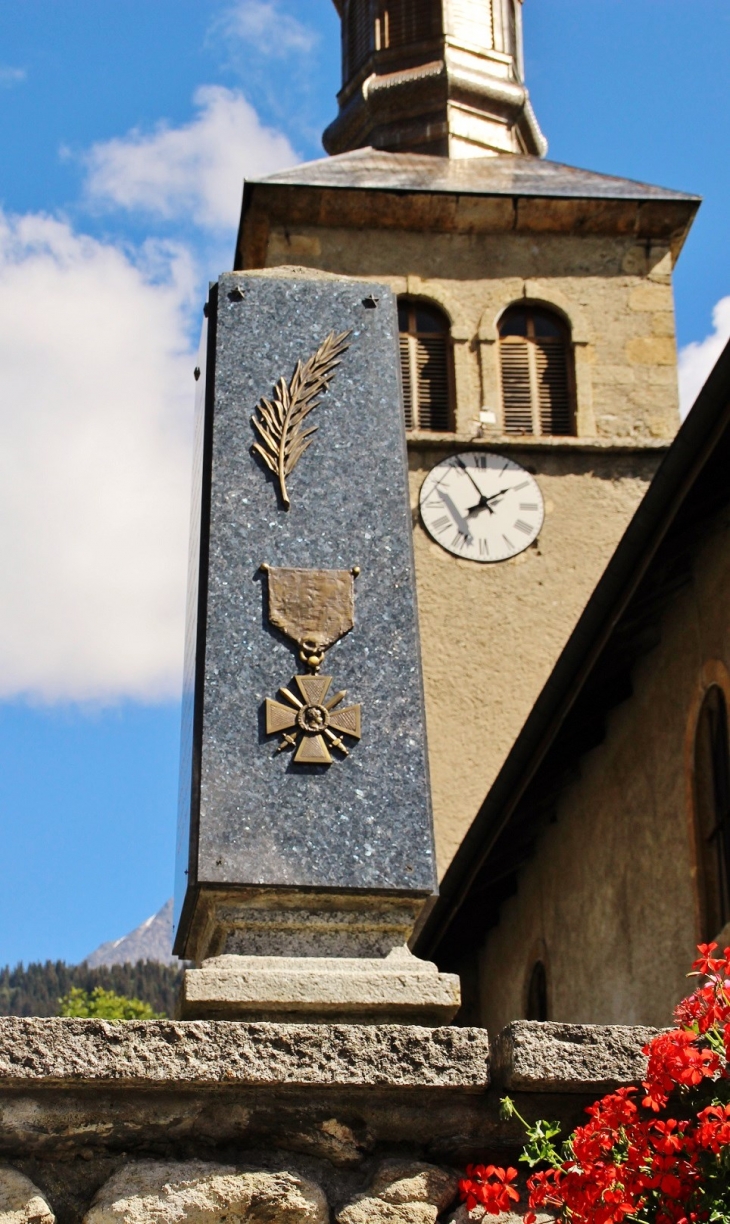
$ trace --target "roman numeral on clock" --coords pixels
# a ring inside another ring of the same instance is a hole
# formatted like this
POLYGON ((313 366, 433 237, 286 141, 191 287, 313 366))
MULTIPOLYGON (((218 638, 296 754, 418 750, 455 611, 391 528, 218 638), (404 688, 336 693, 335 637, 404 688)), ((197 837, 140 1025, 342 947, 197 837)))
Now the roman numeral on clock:
POLYGON ((527 535, 531 535, 533 530, 531 526, 523 521, 518 519, 513 525, 515 529, 527 535))
POLYGON ((443 515, 433 521, 432 526, 439 534, 443 533, 448 527, 452 525, 452 519, 447 515, 443 515))

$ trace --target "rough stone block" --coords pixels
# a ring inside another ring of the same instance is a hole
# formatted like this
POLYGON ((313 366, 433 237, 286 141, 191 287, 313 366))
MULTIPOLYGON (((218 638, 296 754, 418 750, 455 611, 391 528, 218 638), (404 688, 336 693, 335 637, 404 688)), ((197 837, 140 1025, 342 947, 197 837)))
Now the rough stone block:
POLYGON ((489 1083, 489 1042, 486 1030, 454 1027, 431 1029, 405 1025, 298 1025, 204 1021, 189 1022, 149 1021, 112 1022, 99 1020, 0 1018, 0 1088, 58 1085, 181 1086, 337 1086, 442 1087, 484 1090, 489 1083))
POLYGON ((0 1167, 0 1224, 55 1224, 55 1215, 41 1192, 28 1177, 11 1167, 0 1167))
POLYGON ((629 299, 629 305, 632 310, 640 312, 673 312, 673 299, 671 286, 649 282, 645 282, 634 289, 631 293, 629 299))
POLYGON ((191 1162, 140 1162, 128 1165, 117 1173, 101 1188, 85 1218, 85 1224, 158 1224, 161 1220, 168 1224, 223 1224, 231 1218, 243 1224, 328 1224, 329 1214, 327 1200, 320 1186, 294 1173, 247 1170, 195 1161, 191 1162))
POLYGON ((626 358, 632 365, 658 365, 675 366, 677 359, 676 345, 673 338, 658 336, 644 336, 629 340, 626 345, 626 358))
POLYGON ((656 1034, 658 1030, 646 1027, 583 1025, 516 1021, 500 1032, 494 1043, 492 1070, 494 1080, 510 1090, 578 1092, 602 1091, 641 1080, 646 1070, 646 1059, 641 1050, 656 1034))
MULTIPOLYGON (((498 1214, 487 1213, 485 1209, 478 1204, 470 1213, 467 1209, 466 1204, 461 1204, 453 1214, 448 1217, 447 1224, 476 1224, 484 1220, 488 1224, 524 1224, 524 1216, 515 1212, 502 1212, 498 1214)), ((552 1224, 556 1216, 541 1212, 535 1214, 535 1224, 552 1224)))
POLYGON ((439 1214, 448 1208, 455 1200, 458 1188, 458 1178, 453 1172, 425 1163, 391 1160, 383 1163, 378 1169, 366 1194, 359 1196, 340 1211, 337 1217, 337 1224, 434 1224, 439 1214))

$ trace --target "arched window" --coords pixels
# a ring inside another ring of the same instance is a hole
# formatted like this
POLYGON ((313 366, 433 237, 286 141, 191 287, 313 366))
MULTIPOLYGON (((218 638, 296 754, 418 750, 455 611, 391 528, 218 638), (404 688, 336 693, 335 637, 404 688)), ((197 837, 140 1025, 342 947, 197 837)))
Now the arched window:
POLYGON ((453 363, 449 321, 443 312, 433 305, 414 299, 401 298, 398 304, 401 359, 406 429, 448 431, 453 428, 453 363))
POLYGON ((527 1020, 544 1022, 548 1020, 548 1004, 547 975, 545 965, 542 960, 537 960, 532 969, 527 987, 526 1016, 527 1020))
POLYGON ((378 0, 378 13, 376 27, 376 45, 379 50, 399 47, 424 41, 439 37, 442 31, 442 21, 441 0, 378 0))
POLYGON ((575 432, 574 372, 572 349, 568 328, 561 318, 546 308, 535 306, 515 306, 506 311, 499 323, 499 348, 504 432, 510 434, 551 435, 569 435, 575 432))
POLYGON ((730 760, 726 701, 721 688, 714 684, 707 692, 700 712, 695 739, 695 805, 699 853, 699 878, 704 941, 714 938, 730 919, 730 760))

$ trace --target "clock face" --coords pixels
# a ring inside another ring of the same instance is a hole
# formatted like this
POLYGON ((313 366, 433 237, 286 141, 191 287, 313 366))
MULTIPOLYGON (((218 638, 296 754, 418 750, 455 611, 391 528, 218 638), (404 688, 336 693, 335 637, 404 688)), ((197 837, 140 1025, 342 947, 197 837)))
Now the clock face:
POLYGON ((506 560, 520 553, 536 540, 543 524, 544 508, 541 492, 534 478, 523 467, 501 455, 479 451, 453 455, 432 469, 424 481, 420 495, 420 509, 424 526, 433 539, 452 554, 480 563, 492 563, 506 560))

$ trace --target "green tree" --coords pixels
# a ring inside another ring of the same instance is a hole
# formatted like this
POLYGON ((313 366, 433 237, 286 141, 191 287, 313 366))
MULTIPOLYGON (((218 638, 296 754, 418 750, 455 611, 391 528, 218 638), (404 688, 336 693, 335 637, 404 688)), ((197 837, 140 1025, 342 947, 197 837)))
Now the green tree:
POLYGON ((59 1015, 66 1017, 89 1018, 99 1018, 111 1020, 149 1020, 162 1018, 161 1013, 155 1012, 149 1004, 139 999, 127 997, 98 986, 90 992, 73 986, 70 991, 59 1000, 59 1015))
POLYGON ((91 993, 97 986, 125 997, 144 1000, 154 1011, 168 1017, 174 1014, 181 984, 182 968, 150 961, 98 967, 92 970, 84 964, 72 966, 60 961, 47 963, 0 967, 0 1016, 57 1016, 59 1012, 59 999, 67 995, 73 987, 91 993))

